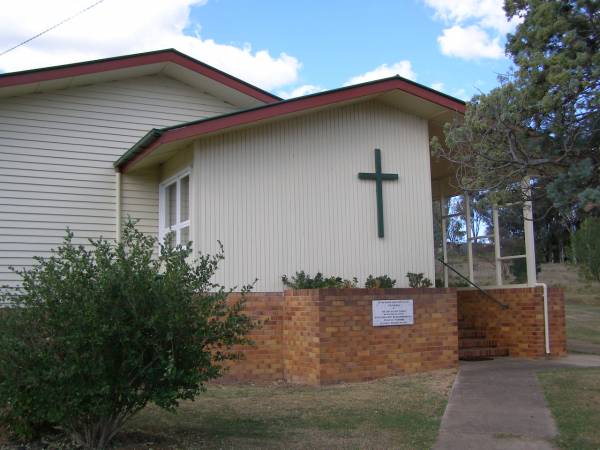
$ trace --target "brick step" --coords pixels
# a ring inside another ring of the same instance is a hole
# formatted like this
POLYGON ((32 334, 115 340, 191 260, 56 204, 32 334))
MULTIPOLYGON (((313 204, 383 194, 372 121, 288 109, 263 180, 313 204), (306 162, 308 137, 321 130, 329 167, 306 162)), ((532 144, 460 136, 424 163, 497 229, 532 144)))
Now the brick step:
POLYGON ((494 348, 498 346, 496 341, 483 338, 459 338, 459 349, 474 348, 494 348))
POLYGON ((459 328, 458 333, 459 338, 485 338, 486 336, 486 332, 484 329, 468 328, 462 328, 464 329, 459 328))
POLYGON ((496 347, 489 347, 485 348, 467 348, 459 349, 459 360, 476 360, 489 359, 497 357, 509 356, 508 348, 496 347))

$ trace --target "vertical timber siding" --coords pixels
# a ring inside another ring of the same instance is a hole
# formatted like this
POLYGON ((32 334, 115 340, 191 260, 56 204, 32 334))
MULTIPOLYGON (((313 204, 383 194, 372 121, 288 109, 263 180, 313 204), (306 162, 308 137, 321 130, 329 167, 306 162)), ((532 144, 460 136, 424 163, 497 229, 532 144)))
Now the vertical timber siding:
POLYGON ((282 289, 281 275, 301 270, 351 277, 357 276, 362 283, 369 274, 388 274, 398 280, 398 287, 407 286, 406 272, 422 272, 432 280, 434 276, 433 240, 428 130, 427 121, 375 101, 369 101, 197 141, 194 153, 194 181, 195 207, 193 237, 199 250, 213 252, 218 239, 223 243, 226 257, 218 280, 232 287, 259 279, 255 289, 269 291, 282 289), (374 147, 382 150, 382 170, 399 174, 399 181, 384 182, 383 191, 385 226, 385 239, 377 238, 375 182, 357 179, 358 172, 374 172, 374 147))
MULTIPOLYGON (((0 99, 0 285, 16 281, 8 269, 9 265, 20 267, 29 265, 33 255, 44 256, 61 241, 66 225, 74 231, 80 242, 89 237, 103 236, 113 238, 115 230, 115 177, 112 163, 150 129, 229 112, 238 108, 172 79, 161 76, 148 76, 140 78, 110 82, 50 92, 0 99)), ((122 216, 140 219, 140 229, 150 233, 157 233, 159 170, 153 169, 122 177, 122 216)))

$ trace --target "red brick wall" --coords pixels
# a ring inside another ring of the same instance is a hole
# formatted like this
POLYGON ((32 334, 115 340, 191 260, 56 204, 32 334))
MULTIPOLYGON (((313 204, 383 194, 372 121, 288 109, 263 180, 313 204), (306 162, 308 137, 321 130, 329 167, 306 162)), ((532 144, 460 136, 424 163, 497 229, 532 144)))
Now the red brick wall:
POLYGON ((284 312, 285 322, 283 328, 283 355, 284 379, 288 382, 302 384, 319 384, 319 371, 320 349, 319 332, 320 326, 319 322, 320 318, 318 290, 299 290, 295 291, 286 291, 284 295, 284 312))
POLYGON ((335 382, 368 380, 399 374, 455 367, 458 361, 456 291, 448 289, 322 289, 318 290, 299 290, 268 294, 253 293, 247 297, 246 311, 252 318, 262 321, 262 326, 250 334, 256 345, 244 348, 245 359, 233 363, 224 381, 245 381, 262 382, 282 380, 292 383, 316 385, 335 382), (372 327, 372 303, 373 299, 413 299, 415 325, 409 326, 372 327))
MULTIPOLYGON (((485 329, 487 333, 487 338, 497 341, 499 347, 508 347, 510 356, 519 357, 540 357, 545 356, 543 302, 543 290, 540 286, 536 288, 510 288, 485 290, 492 296, 501 302, 508 305, 508 309, 504 309, 476 290, 467 289, 458 291, 458 310, 459 318, 471 326, 485 329)), ((564 294, 561 288, 548 288, 548 295, 551 356, 563 356, 566 352, 566 336, 565 327, 564 294)))
POLYGON ((551 354, 554 356, 563 356, 567 354, 566 322, 564 292, 563 288, 548 288, 549 306, 548 304, 549 314, 550 338, 551 354))
MULTIPOLYGON (((245 313, 254 320, 259 322, 259 326, 250 333, 249 338, 253 340, 255 345, 242 347, 244 358, 230 363, 228 372, 220 381, 231 382, 266 382, 284 379, 283 370, 283 351, 282 340, 284 320, 284 308, 283 293, 277 293, 254 293, 246 294, 246 304, 245 313)), ((237 294, 230 298, 234 299, 239 298, 237 294)))
POLYGON ((448 289, 320 289, 320 384, 361 381, 401 374, 456 367, 458 358, 456 291, 448 289), (372 303, 373 299, 413 299, 414 325, 372 327, 372 303))

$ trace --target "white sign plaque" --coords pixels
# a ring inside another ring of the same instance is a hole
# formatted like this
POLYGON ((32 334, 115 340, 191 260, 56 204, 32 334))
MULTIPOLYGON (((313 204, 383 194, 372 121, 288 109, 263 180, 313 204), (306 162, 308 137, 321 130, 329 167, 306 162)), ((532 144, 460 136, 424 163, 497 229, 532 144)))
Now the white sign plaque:
POLYGON ((407 299, 405 300, 373 300, 372 305, 372 321, 374 327, 379 326, 410 325, 414 324, 413 305, 413 299, 407 299))

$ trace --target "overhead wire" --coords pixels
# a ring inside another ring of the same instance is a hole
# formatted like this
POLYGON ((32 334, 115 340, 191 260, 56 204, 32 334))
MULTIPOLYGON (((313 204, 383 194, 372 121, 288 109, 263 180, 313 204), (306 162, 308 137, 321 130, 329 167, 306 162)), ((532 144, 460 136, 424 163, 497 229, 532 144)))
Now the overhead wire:
POLYGON ((105 1, 103 0, 97 0, 96 2, 83 9, 76 13, 66 18, 52 26, 35 35, 4 51, 0 53, 0 57, 32 41, 64 24, 86 12, 105 1))

